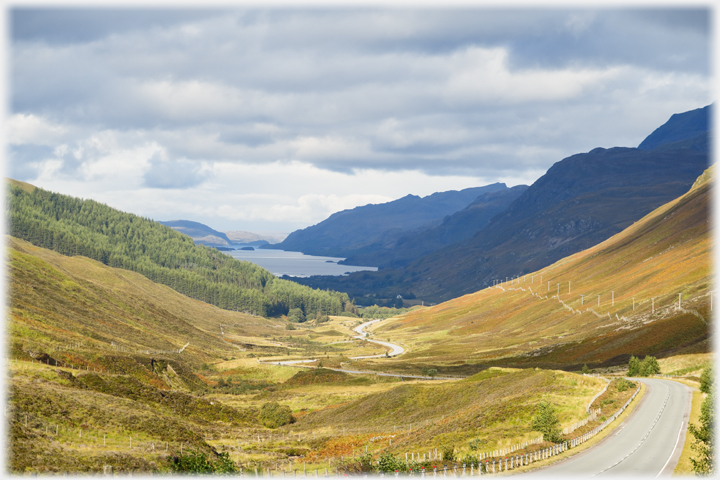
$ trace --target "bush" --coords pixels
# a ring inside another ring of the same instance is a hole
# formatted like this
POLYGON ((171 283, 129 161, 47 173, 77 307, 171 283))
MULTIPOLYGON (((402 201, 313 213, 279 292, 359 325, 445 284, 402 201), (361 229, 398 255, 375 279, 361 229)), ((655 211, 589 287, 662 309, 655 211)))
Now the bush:
POLYGON ((360 456, 358 462, 360 467, 360 471, 365 472, 370 472, 374 471, 374 467, 373 456, 370 452, 360 456))
POLYGON ((555 411, 555 407, 547 401, 542 401, 537 405, 536 415, 532 422, 532 429, 542 433, 545 441, 549 441, 557 444, 562 439, 561 430, 559 427, 559 420, 555 411))
POLYGON ((303 313, 302 309, 298 308, 294 308, 289 310, 288 316, 288 320, 295 323, 300 323, 305 322, 306 318, 304 313, 303 313))
POLYGON ((190 449, 180 456, 174 456, 168 457, 170 471, 174 473, 194 473, 198 474, 217 473, 235 473, 236 469, 232 461, 227 453, 223 453, 219 454, 217 460, 213 461, 209 460, 206 454, 199 451, 190 449))
POLYGON ((268 402, 263 405, 258 416, 259 421, 267 428, 276 428, 287 424, 294 423, 295 419, 290 408, 285 405, 281 405, 276 402, 268 402))
POLYGON ((442 460, 445 461, 455 462, 454 446, 443 446, 441 447, 442 455, 442 460))
POLYGON ((700 426, 698 427, 693 424, 688 424, 688 429, 695 439, 691 447, 698 454, 698 458, 691 458, 692 468, 695 473, 705 475, 710 475, 714 473, 714 431, 713 427, 714 423, 713 398, 714 394, 710 393, 705 399, 701 405, 700 426))
POLYGON ((591 373, 591 371, 587 365, 588 364, 584 364, 582 368, 582 372, 583 374, 587 374, 591 373))
POLYGON ((389 453, 384 453, 379 456, 378 470, 382 472, 393 472, 396 470, 400 471, 404 471, 406 468, 404 461, 398 460, 393 454, 389 453))
POLYGON ((479 451, 482 446, 486 441, 478 438, 469 442, 469 449, 472 451, 479 451))
POLYGON ((628 376, 632 377, 634 376, 638 376, 640 368, 640 361, 637 357, 633 356, 631 356, 629 360, 628 369, 628 376))
POLYGON ((635 388, 636 384, 626 379, 622 378, 617 381, 616 385, 617 389, 619 392, 623 392, 630 388, 635 388))
POLYGON ((658 362, 656 358, 651 356, 646 356, 640 364, 639 371, 638 375, 642 377, 646 377, 651 375, 660 373, 660 367, 658 362))
POLYGON ((708 367, 704 369, 701 375, 700 380, 700 391, 704 393, 710 393, 712 389, 714 380, 712 366, 708 366, 708 367))

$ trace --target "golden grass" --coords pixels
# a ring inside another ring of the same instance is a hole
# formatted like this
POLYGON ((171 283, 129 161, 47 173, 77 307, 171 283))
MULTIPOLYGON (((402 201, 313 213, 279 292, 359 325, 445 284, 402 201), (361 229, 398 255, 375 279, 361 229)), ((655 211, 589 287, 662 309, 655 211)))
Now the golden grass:
MULTIPOLYGON (((673 472, 673 475, 694 475, 690 459, 696 456, 696 454, 692 449, 694 438, 689 432, 687 432, 683 448, 677 465, 673 472)), ((699 426, 700 409, 706 395, 698 390, 694 390, 692 393, 692 404, 689 423, 699 426)))
POLYGON ((696 354, 678 355, 658 360, 661 368, 661 373, 666 374, 677 374, 699 376, 704 368, 711 364, 713 357, 713 353, 700 353, 696 354))

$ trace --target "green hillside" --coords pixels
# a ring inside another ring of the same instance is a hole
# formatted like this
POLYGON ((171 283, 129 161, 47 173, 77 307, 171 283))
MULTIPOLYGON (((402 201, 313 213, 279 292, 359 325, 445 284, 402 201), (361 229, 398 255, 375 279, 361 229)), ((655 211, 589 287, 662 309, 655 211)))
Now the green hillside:
POLYGON ((239 261, 210 248, 195 245, 191 238, 151 220, 116 210, 97 202, 53 193, 18 182, 10 182, 7 203, 10 235, 65 255, 88 257, 109 266, 138 272, 153 281, 168 286, 181 293, 227 310, 242 311, 265 316, 285 315, 291 308, 302 308, 307 318, 321 314, 336 314, 353 309, 347 294, 316 290, 274 277, 271 273, 249 262, 239 261))

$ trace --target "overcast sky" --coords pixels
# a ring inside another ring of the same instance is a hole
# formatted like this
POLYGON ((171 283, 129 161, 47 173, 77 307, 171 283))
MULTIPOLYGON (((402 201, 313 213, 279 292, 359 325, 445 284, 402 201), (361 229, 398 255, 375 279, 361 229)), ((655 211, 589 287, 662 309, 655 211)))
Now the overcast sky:
POLYGON ((320 222, 334 212, 364 204, 386 202, 411 193, 421 195, 494 183, 530 184, 561 158, 598 147, 634 146, 675 113, 702 107, 714 101, 710 83, 711 12, 706 9, 603 9, 599 10, 463 8, 285 8, 225 10, 23 8, 9 10, 9 91, 7 175, 61 193, 97 200, 116 208, 158 220, 187 219, 205 223, 219 230, 290 231, 320 222))

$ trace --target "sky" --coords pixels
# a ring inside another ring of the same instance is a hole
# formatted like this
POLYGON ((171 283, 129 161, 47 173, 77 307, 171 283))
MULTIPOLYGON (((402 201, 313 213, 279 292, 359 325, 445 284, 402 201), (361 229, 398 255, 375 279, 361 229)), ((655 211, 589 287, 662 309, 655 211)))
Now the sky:
POLYGON ((673 114, 702 107, 716 100, 711 87, 711 12, 707 7, 681 8, 662 7, 582 9, 529 7, 504 9, 478 4, 451 8, 394 6, 231 8, 113 8, 16 6, 8 10, 6 142, 5 175, 56 192, 97 200, 118 209, 158 220, 196 220, 221 231, 288 232, 320 222, 334 212, 366 204, 503 182, 509 186, 533 183, 557 160, 598 147, 635 146, 673 114))

